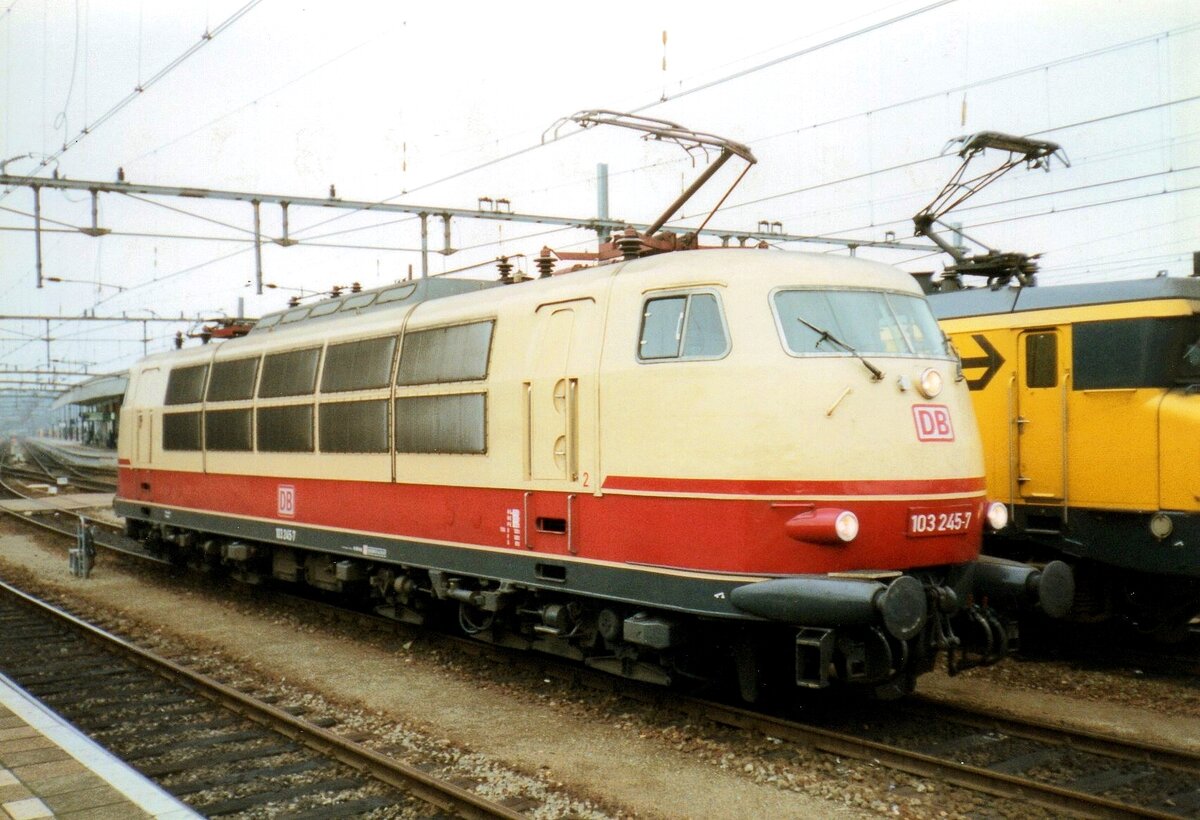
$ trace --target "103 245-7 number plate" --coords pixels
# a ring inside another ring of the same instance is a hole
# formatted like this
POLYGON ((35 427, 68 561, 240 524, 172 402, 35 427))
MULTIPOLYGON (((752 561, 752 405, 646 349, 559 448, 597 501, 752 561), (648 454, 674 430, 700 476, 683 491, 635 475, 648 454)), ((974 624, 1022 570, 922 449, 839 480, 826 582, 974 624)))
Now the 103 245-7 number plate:
POLYGON ((935 536, 966 533, 970 527, 974 514, 973 505, 961 505, 949 507, 909 507, 907 533, 911 537, 935 536))

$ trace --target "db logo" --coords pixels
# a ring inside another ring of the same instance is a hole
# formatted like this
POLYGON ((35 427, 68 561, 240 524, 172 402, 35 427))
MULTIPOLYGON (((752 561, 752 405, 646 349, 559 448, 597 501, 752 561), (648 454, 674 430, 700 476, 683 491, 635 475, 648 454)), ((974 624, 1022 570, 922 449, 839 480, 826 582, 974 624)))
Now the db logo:
POLYGON ((284 517, 293 517, 295 513, 295 490, 294 486, 288 485, 279 485, 277 493, 278 509, 278 515, 284 517))
POLYGON ((955 437, 949 411, 945 405, 913 405, 912 410, 918 439, 922 441, 953 441, 955 437))

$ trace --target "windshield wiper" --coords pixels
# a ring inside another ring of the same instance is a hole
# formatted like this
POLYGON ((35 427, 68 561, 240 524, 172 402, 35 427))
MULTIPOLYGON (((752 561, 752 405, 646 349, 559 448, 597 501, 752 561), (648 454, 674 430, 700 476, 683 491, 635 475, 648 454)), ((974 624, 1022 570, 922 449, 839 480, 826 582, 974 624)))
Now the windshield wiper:
POLYGON ((818 346, 821 342, 827 340, 842 348, 857 358, 871 373, 874 381, 881 381, 885 374, 878 368, 869 362, 854 348, 827 331, 809 322, 798 315, 796 320, 820 336, 814 347, 818 346))

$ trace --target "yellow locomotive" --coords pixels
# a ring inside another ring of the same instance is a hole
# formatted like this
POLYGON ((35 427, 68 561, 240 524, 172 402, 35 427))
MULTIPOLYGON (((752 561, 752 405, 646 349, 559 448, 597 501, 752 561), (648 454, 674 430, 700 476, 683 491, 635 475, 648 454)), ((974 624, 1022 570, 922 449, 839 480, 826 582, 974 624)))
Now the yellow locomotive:
POLYGON ((1162 640, 1181 639, 1200 610, 1200 320, 1200 276, 1045 287, 1036 285, 1036 256, 990 249, 971 255, 933 230, 948 212, 1018 164, 1048 170, 1052 158, 1068 163, 1059 145, 988 131, 951 140, 963 162, 940 193, 914 219, 917 233, 927 236, 954 259, 939 281, 919 275, 936 315, 958 350, 981 426, 989 495, 1008 500, 1014 515, 1008 527, 986 537, 985 552, 1034 562, 1065 557, 1076 569, 1076 593, 1069 617, 1086 623, 1121 618, 1162 640), (996 169, 970 178, 965 173, 970 162, 988 149, 1008 153, 996 169), (987 287, 963 287, 967 275, 986 279, 987 287))
POLYGON ((1190 277, 1045 287, 975 288, 933 295, 930 305, 959 352, 981 427, 989 496, 1007 500, 1014 514, 1008 528, 989 537, 987 551, 1028 561, 1067 556, 1076 566, 1076 597, 1070 618, 1095 622, 1119 615, 1162 638, 1180 636, 1200 610, 1200 354, 1200 278, 1190 277))

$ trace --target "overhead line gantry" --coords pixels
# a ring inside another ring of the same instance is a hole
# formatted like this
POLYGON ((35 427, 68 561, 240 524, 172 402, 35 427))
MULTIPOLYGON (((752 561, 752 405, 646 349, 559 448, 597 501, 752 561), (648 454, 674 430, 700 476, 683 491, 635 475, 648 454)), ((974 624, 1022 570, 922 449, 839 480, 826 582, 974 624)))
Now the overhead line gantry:
MULTIPOLYGON (((40 193, 41 189, 88 191, 92 197, 92 225, 76 229, 87 236, 100 237, 111 231, 100 226, 98 218, 98 197, 103 193, 249 202, 253 209, 253 231, 255 247, 255 294, 263 294, 261 247, 266 241, 285 247, 304 242, 289 235, 288 222, 289 208, 294 206, 358 211, 409 214, 420 218, 422 276, 428 276, 429 216, 443 219, 444 247, 433 252, 449 255, 455 252, 450 241, 450 225, 453 218, 556 225, 591 230, 602 236, 632 227, 645 232, 651 225, 611 219, 569 217, 519 212, 502 209, 476 209, 362 200, 345 200, 332 195, 327 198, 205 188, 140 184, 121 179, 115 182, 18 176, 0 173, 0 186, 29 187, 34 194, 34 209, 37 285, 40 289, 44 279, 41 246, 42 223, 40 193), (282 212, 282 236, 263 237, 260 208, 263 203, 278 205, 282 212)), ((854 250, 861 247, 883 247, 891 249, 924 251, 930 249, 929 245, 888 240, 879 241, 785 233, 769 229, 764 231, 761 222, 755 231, 705 227, 700 233, 721 239, 724 244, 733 239, 744 245, 749 242, 800 242, 845 247, 854 250)))

